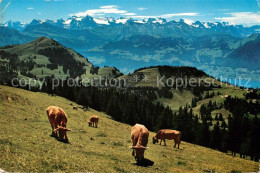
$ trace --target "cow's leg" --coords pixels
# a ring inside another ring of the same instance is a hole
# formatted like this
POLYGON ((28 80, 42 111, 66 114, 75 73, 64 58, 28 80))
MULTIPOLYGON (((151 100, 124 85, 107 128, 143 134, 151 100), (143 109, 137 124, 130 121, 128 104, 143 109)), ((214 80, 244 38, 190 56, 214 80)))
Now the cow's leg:
POLYGON ((178 144, 178 150, 181 142, 182 141, 179 141, 178 144))
POLYGON ((175 139, 174 141, 174 145, 175 143, 174 148, 176 148, 177 141, 175 139))
MULTIPOLYGON (((58 131, 52 132, 53 134, 53 136, 57 138, 58 136, 58 131)), ((58 128, 57 125, 56 126, 53 122, 52 126, 54 127, 53 130, 57 128, 58 128)))
MULTIPOLYGON (((134 138, 133 134, 131 137, 132 141, 132 146, 136 146, 137 142, 138 141, 134 138)), ((132 157, 133 155, 136 159, 135 153, 135 149, 133 149, 132 153, 132 157)))
POLYGON ((160 140, 160 144, 161 146, 162 139, 160 140))
POLYGON ((135 156, 134 151, 133 149, 132 154, 132 156, 135 156))
POLYGON ((53 123, 51 123, 52 131, 52 132, 51 136, 55 137, 55 132, 53 131, 55 127, 53 123))
POLYGON ((69 141, 67 136, 67 132, 65 132, 65 142, 68 142, 69 141))
POLYGON ((164 138, 163 140, 164 142, 164 146, 166 146, 166 142, 164 138))
MULTIPOLYGON (((55 137, 59 138, 58 137, 58 130, 54 132, 55 137)), ((54 125, 54 129, 58 128, 57 125, 54 125)))

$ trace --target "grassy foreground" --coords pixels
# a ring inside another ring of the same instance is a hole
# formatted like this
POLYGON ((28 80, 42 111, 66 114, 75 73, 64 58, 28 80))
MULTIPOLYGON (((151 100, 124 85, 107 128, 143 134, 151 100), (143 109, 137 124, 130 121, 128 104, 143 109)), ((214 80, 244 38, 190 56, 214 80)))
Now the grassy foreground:
POLYGON ((145 152, 145 158, 149 159, 149 165, 138 166, 131 154, 131 150, 127 147, 131 145, 130 133, 131 126, 114 121, 107 115, 92 109, 85 111, 81 109, 73 110, 70 104, 77 105, 68 100, 60 97, 52 97, 42 93, 35 93, 19 89, 4 86, 0 86, 0 167, 6 171, 15 172, 75 172, 79 171, 84 172, 180 172, 203 172, 208 171, 225 172, 238 171, 247 172, 258 171, 259 167, 258 163, 231 156, 214 150, 183 142, 181 144, 179 150, 173 148, 173 141, 167 141, 167 147, 152 144, 152 136, 155 134, 150 132, 149 142, 148 145, 149 149, 145 152), (68 127, 74 130, 68 134, 71 144, 66 144, 58 141, 54 138, 50 137, 51 129, 45 110, 49 105, 54 105, 62 107, 68 116, 68 127), (88 117, 94 114, 100 117, 99 128, 94 128, 88 127, 87 123, 88 117))

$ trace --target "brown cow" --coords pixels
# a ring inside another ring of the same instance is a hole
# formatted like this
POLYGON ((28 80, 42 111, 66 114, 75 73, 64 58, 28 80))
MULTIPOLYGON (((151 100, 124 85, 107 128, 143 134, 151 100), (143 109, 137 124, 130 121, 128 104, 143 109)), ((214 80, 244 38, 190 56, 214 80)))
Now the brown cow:
POLYGON ((149 148, 147 147, 146 147, 148 142, 149 132, 147 128, 143 125, 139 124, 137 124, 132 127, 131 136, 131 137, 133 144, 130 148, 133 149, 132 155, 136 157, 134 158, 138 161, 140 161, 144 159, 144 151, 149 148))
POLYGON ((179 150, 179 146, 181 142, 180 137, 181 139, 181 132, 179 131, 168 129, 161 129, 163 130, 159 130, 156 135, 156 136, 153 137, 153 144, 158 143, 158 139, 161 139, 160 144, 160 146, 163 139, 165 147, 166 145, 165 139, 173 140, 171 139, 173 139, 175 143, 174 148, 176 147, 176 144, 178 144, 178 148, 179 150))
POLYGON ((92 116, 89 118, 89 122, 88 120, 89 127, 94 127, 94 125, 97 129, 98 122, 99 120, 98 116, 92 116))
POLYGON ((71 131, 71 129, 67 129, 66 127, 67 121, 67 116, 65 112, 60 108, 55 106, 49 106, 46 110, 47 115, 52 128, 52 136, 57 137, 59 137, 60 140, 63 140, 65 136, 65 141, 68 142, 67 131, 71 131))

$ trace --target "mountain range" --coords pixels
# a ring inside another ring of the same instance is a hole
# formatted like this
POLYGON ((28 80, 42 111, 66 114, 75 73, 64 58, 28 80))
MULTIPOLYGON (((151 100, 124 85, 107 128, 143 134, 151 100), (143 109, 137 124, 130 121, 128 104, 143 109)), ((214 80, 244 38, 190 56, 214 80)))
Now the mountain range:
POLYGON ((9 21, 0 27, 1 42, 1 46, 13 44, 23 44, 43 36, 51 38, 57 41, 65 46, 73 49, 89 59, 94 65, 105 66, 115 66, 125 73, 131 72, 138 68, 157 65, 170 65, 193 66, 203 70, 209 74, 216 77, 223 75, 227 78, 234 78, 241 76, 244 78, 251 78, 255 81, 260 81, 259 76, 259 50, 259 36, 260 26, 245 27, 241 25, 233 25, 226 22, 209 22, 191 21, 186 19, 182 19, 178 21, 168 21, 162 18, 152 18, 140 20, 129 18, 122 18, 116 19, 107 17, 105 18, 94 18, 90 16, 82 17, 74 17, 65 20, 61 19, 55 21, 51 20, 34 20, 30 23, 15 22, 9 21))

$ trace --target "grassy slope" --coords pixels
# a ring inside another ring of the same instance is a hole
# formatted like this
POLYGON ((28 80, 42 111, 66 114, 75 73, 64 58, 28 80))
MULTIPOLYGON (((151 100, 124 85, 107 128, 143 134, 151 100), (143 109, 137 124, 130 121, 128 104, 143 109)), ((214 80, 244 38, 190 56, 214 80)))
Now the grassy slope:
POLYGON ((42 93, 34 93, 19 89, 4 86, 0 86, 0 123, 1 127, 0 134, 0 168, 7 171, 34 172, 67 171, 65 172, 80 171, 109 172, 195 172, 209 171, 213 170, 219 172, 229 172, 233 170, 246 172, 258 170, 258 163, 238 158, 213 150, 184 142, 180 146, 181 150, 173 149, 173 141, 167 141, 167 147, 152 144, 151 139, 154 133, 150 133, 148 146, 151 147, 145 153, 145 157, 154 162, 154 166, 145 167, 136 165, 134 159, 131 155, 131 150, 127 147, 131 145, 130 134, 131 126, 111 120, 109 116, 103 113, 91 109, 85 112, 81 109, 77 110, 73 110, 70 101, 60 97, 52 97, 42 93), (74 130, 68 134, 71 144, 65 144, 58 141, 54 138, 50 137, 51 128, 46 115, 45 110, 50 105, 56 105, 62 107, 68 115, 68 127, 74 130), (98 128, 94 128, 88 127, 86 121, 91 114, 97 114, 100 118, 100 123, 98 128), (90 140, 91 136, 94 140, 90 140))

